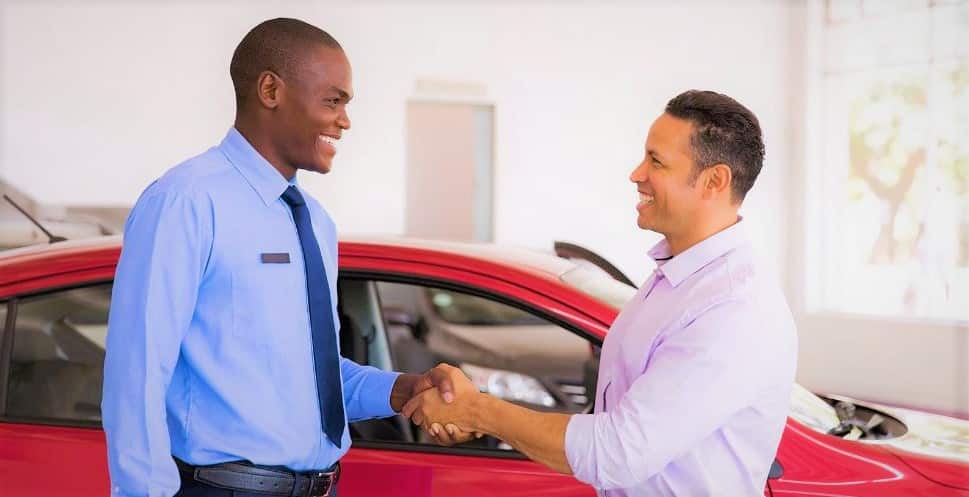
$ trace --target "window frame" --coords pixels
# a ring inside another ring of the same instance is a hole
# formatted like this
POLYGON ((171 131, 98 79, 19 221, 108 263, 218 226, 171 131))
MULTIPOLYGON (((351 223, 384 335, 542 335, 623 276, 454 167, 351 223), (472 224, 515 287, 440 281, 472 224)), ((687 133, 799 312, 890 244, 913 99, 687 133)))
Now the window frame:
POLYGON ((6 419, 6 408, 10 363, 12 355, 13 345, 13 328, 16 317, 17 302, 17 298, 16 297, 0 302, 0 305, 6 306, 7 312, 3 326, 0 330, 0 423, 6 419))
MULTIPOLYGON (((563 328, 590 343, 601 348, 602 340, 592 333, 527 303, 510 298, 500 293, 453 279, 426 276, 388 271, 346 269, 340 271, 339 279, 349 279, 426 286, 430 286, 463 293, 490 300, 522 310, 563 328)), ((354 439, 352 443, 354 447, 370 449, 476 457, 484 457, 500 459, 527 460, 530 459, 516 449, 509 450, 484 448, 472 448, 456 446, 444 447, 429 444, 389 441, 379 441, 354 439)), ((590 406, 594 410, 595 396, 594 391, 590 396, 590 406)), ((381 319, 385 319, 382 312, 381 319)))
POLYGON ((101 421, 92 421, 12 416, 7 415, 7 401, 9 386, 9 373, 13 354, 14 332, 18 308, 21 301, 51 295, 58 293, 108 284, 113 286, 114 280, 109 278, 81 282, 48 288, 38 291, 13 296, 0 304, 8 304, 8 312, 5 324, 0 337, 0 423, 21 424, 87 429, 92 430, 103 430, 103 425, 101 421))
MULTIPOLYGON (((969 323, 964 317, 931 314, 877 311, 856 305, 837 305, 832 290, 839 291, 840 265, 831 263, 840 255, 834 246, 838 230, 846 228, 838 214, 843 202, 841 178, 849 175, 851 155, 841 153, 830 131, 835 107, 846 117, 850 109, 836 104, 845 97, 836 91, 882 72, 902 70, 925 71, 926 113, 937 107, 937 71, 941 68, 957 66, 967 60, 965 55, 951 51, 936 53, 940 47, 934 37, 937 10, 959 8, 961 4, 941 4, 927 0, 924 5, 890 13, 883 12, 863 15, 849 20, 835 20, 831 18, 828 2, 809 2, 806 9, 805 66, 805 95, 801 125, 804 131, 803 164, 826 164, 820 168, 805 167, 791 185, 806 185, 799 194, 791 217, 803 228, 792 231, 793 236, 787 247, 805 263, 789 266, 792 274, 789 295, 796 295, 800 312, 814 317, 877 322, 904 322, 915 325, 934 327, 961 327, 969 323), (925 41, 926 52, 913 59, 880 59, 872 63, 844 60, 832 55, 832 33, 839 31, 861 33, 865 25, 875 25, 886 20, 913 13, 927 16, 929 39, 925 41), (829 198, 837 198, 835 202, 821 201, 829 198)), ((922 144, 928 154, 937 147, 938 131, 931 125, 922 144)), ((928 157, 922 166, 937 170, 938 165, 928 157)), ((894 308, 894 303, 882 302, 884 308, 894 308)), ((859 12, 863 12, 863 3, 859 1, 859 12)), ((849 139, 847 133, 838 139, 849 139)))

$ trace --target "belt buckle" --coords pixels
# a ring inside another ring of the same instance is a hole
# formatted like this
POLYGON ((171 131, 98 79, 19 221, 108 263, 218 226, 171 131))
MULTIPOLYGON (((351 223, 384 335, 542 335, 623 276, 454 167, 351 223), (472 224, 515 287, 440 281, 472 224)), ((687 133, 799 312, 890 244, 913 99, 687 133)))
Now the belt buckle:
POLYGON ((307 497, 329 497, 333 488, 334 478, 334 472, 314 472, 309 475, 310 479, 310 483, 307 494, 307 497))

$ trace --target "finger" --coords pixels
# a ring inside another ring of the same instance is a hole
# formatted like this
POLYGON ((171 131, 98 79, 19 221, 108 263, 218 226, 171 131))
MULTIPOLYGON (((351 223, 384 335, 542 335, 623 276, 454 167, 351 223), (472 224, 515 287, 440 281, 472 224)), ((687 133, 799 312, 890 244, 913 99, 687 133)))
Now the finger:
POLYGON ((474 432, 474 436, 479 439, 483 437, 485 434, 481 432, 474 432))
POLYGON ((441 445, 453 445, 454 441, 450 435, 450 433, 438 423, 433 423, 431 426, 432 433, 434 437, 436 442, 441 445))
POLYGON ((450 436, 454 443, 462 443, 472 439, 473 438, 473 434, 465 431, 456 425, 449 423, 445 425, 445 429, 450 436))
POLYGON ((420 408, 422 404, 422 400, 419 396, 415 396, 410 399, 404 406, 401 411, 400 414, 410 419, 414 412, 420 408))
POLYGON ((454 385, 450 375, 456 368, 447 364, 441 363, 426 374, 430 379, 433 386, 437 387, 445 403, 451 403, 454 399, 454 385))
POLYGON ((410 418, 413 423, 417 425, 423 425, 424 419, 425 418, 423 412, 420 410, 418 410, 413 413, 412 414, 411 418, 410 418))

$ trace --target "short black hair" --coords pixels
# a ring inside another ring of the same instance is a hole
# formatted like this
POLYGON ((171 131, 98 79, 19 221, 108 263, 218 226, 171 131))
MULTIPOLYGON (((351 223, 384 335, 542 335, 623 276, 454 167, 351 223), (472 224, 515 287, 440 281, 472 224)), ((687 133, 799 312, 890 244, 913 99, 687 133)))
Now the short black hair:
POLYGON ((250 30, 243 38, 234 51, 230 64, 230 73, 235 93, 237 110, 241 110, 259 75, 268 69, 283 78, 295 77, 298 68, 308 50, 316 45, 342 50, 340 44, 330 35, 323 30, 301 20, 289 18, 276 18, 262 22, 250 30))
POLYGON ((742 201, 753 185, 762 168, 765 152, 759 121, 751 111, 729 96, 711 91, 689 90, 671 99, 667 104, 665 112, 675 117, 690 121, 694 128, 691 143, 696 168, 694 179, 703 170, 711 166, 722 163, 730 167, 732 175, 731 190, 736 201, 742 201))

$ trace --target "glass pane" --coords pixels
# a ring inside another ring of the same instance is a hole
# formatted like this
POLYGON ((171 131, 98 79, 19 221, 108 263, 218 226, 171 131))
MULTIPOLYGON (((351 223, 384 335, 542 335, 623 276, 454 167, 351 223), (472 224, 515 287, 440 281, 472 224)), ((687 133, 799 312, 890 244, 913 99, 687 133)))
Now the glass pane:
POLYGON ((862 12, 862 4, 861 0, 827 0, 826 5, 826 18, 828 23, 842 23, 859 19, 862 12))
POLYGON ((828 95, 842 112, 829 112, 829 127, 835 135, 844 133, 844 139, 829 137, 832 199, 834 203, 827 216, 831 230, 827 235, 825 301, 827 309, 854 313, 969 320, 967 271, 969 192, 969 150, 964 138, 969 135, 967 121, 969 69, 965 63, 931 67, 876 71, 844 78, 837 95, 828 95))
POLYGON ((104 351, 111 286, 105 285, 69 290, 24 300, 19 303, 14 330, 13 350, 8 388, 7 412, 10 417, 36 418, 71 421, 99 421, 104 351))
POLYGON ((969 253, 969 140, 969 60, 962 63, 936 67, 932 74, 931 123, 934 133, 928 157, 929 168, 918 187, 922 189, 922 203, 917 236, 914 242, 916 273, 908 282, 905 305, 908 309, 918 315, 969 320, 969 253))
MULTIPOLYGON (((598 357, 588 341, 568 330, 523 310, 490 299, 448 289, 384 282, 377 285, 395 370, 420 373, 442 361, 460 367, 479 390, 536 410, 575 413, 586 411, 593 401, 598 357)), ((506 445, 488 437, 467 443, 472 446, 511 449, 506 445)), ((417 442, 432 442, 415 429, 414 438, 417 442)))
POLYGON ((932 16, 932 40, 931 55, 935 60, 948 61, 960 57, 964 59, 969 57, 969 1, 958 5, 939 6, 933 9, 932 16))
POLYGON ((909 12, 879 17, 859 22, 831 26, 824 32, 824 65, 826 72, 844 72, 926 62, 930 51, 932 21, 929 9, 909 12))
POLYGON ((883 15, 890 15, 907 12, 915 10, 923 10, 929 8, 929 0, 864 0, 863 9, 864 17, 868 18, 883 15))

